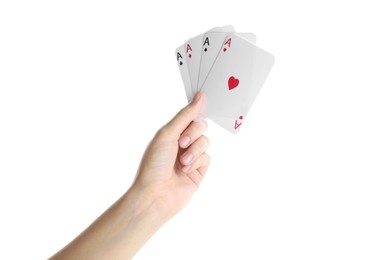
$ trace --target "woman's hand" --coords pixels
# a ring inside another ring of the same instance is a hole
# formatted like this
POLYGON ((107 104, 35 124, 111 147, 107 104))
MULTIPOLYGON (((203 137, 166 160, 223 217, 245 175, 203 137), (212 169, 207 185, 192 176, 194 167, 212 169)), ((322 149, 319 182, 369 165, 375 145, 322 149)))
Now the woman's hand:
POLYGON ((158 131, 145 152, 139 168, 137 176, 133 186, 155 198, 164 215, 168 218, 172 217, 186 205, 200 184, 209 165, 210 159, 206 152, 209 142, 207 138, 203 134, 207 127, 206 120, 194 121, 199 115, 204 101, 204 97, 202 93, 197 93, 192 102, 184 108, 168 123, 158 131))

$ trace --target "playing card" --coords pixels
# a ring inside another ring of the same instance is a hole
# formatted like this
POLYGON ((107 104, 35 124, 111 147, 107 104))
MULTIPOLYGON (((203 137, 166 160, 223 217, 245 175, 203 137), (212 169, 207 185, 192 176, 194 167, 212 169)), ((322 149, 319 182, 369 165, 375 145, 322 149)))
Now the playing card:
POLYGON ((208 118, 214 122, 221 126, 227 130, 232 133, 237 133, 241 128, 242 123, 243 125, 244 120, 244 116, 240 116, 237 118, 233 119, 228 117, 210 116, 208 118))
MULTIPOLYGON (((188 68, 190 80, 191 81, 192 97, 197 92, 200 87, 198 87, 198 80, 200 64, 202 47, 203 34, 201 34, 188 40, 185 45, 185 52, 188 68)), ((207 32, 233 32, 234 30, 233 26, 228 25, 223 27, 215 27, 207 32)))
MULTIPOLYGON (((198 86, 197 91, 200 91, 207 76, 224 42, 224 41, 229 33, 219 32, 205 32, 202 43, 201 59, 200 64, 198 80, 198 86)), ((246 39, 256 45, 256 35, 252 33, 236 33, 241 37, 246 39)))
POLYGON ((211 119, 232 133, 238 132, 251 106, 269 73, 274 63, 274 57, 269 53, 261 49, 234 33, 231 33, 226 37, 215 61, 202 87, 202 91, 206 96, 206 102, 202 114, 211 119))
POLYGON ((188 102, 190 102, 192 98, 193 94, 192 93, 191 83, 188 68, 187 61, 185 58, 185 44, 183 44, 176 49, 176 57, 181 76, 184 86, 188 102))

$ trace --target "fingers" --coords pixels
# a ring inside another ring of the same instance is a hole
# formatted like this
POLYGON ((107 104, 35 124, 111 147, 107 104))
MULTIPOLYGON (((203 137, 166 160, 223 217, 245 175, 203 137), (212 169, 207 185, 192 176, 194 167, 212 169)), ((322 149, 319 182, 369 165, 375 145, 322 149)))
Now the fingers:
POLYGON ((209 145, 209 141, 207 137, 205 136, 201 136, 187 148, 187 149, 180 157, 180 162, 183 166, 187 166, 190 165, 199 158, 199 156, 203 154, 207 149, 209 145))
POLYGON ((199 186, 207 170, 210 163, 210 157, 205 153, 203 153, 194 163, 193 165, 187 166, 185 167, 189 167, 188 171, 185 173, 192 181, 196 186, 199 186))
POLYGON ((192 164, 184 166, 182 169, 183 172, 188 174, 189 173, 193 173, 191 172, 198 171, 202 177, 204 175, 210 163, 210 157, 208 154, 204 153, 196 159, 192 164))
POLYGON ((194 97, 191 103, 190 103, 179 112, 165 127, 166 133, 176 138, 178 138, 183 132, 190 124, 200 113, 202 108, 202 105, 204 100, 204 96, 202 93, 198 92, 194 97))
POLYGON ((203 134, 203 132, 207 130, 208 124, 207 126, 207 121, 203 120, 197 122, 193 121, 181 135, 180 139, 179 140, 179 146, 183 149, 187 148, 188 147, 203 134))

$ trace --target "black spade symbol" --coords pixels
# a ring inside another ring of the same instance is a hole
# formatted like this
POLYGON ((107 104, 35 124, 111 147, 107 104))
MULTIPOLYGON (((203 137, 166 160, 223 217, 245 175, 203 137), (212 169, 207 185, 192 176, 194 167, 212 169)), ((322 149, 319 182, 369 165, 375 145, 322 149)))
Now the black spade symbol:
POLYGON ((205 48, 204 51, 207 52, 207 48, 205 48))
POLYGON ((181 60, 179 64, 182 65, 183 64, 181 60))

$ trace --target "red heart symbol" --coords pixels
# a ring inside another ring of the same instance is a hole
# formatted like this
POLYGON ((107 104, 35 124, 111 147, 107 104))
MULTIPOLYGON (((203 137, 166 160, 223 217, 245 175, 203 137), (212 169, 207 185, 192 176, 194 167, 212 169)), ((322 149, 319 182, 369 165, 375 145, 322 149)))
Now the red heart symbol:
POLYGON ((225 53, 227 49, 225 48, 223 50, 225 53))
POLYGON ((191 56, 193 55, 189 54, 189 58, 193 57, 191 56))
POLYGON ((236 77, 231 76, 228 80, 228 89, 231 90, 235 88, 239 85, 239 79, 234 78, 236 77))

